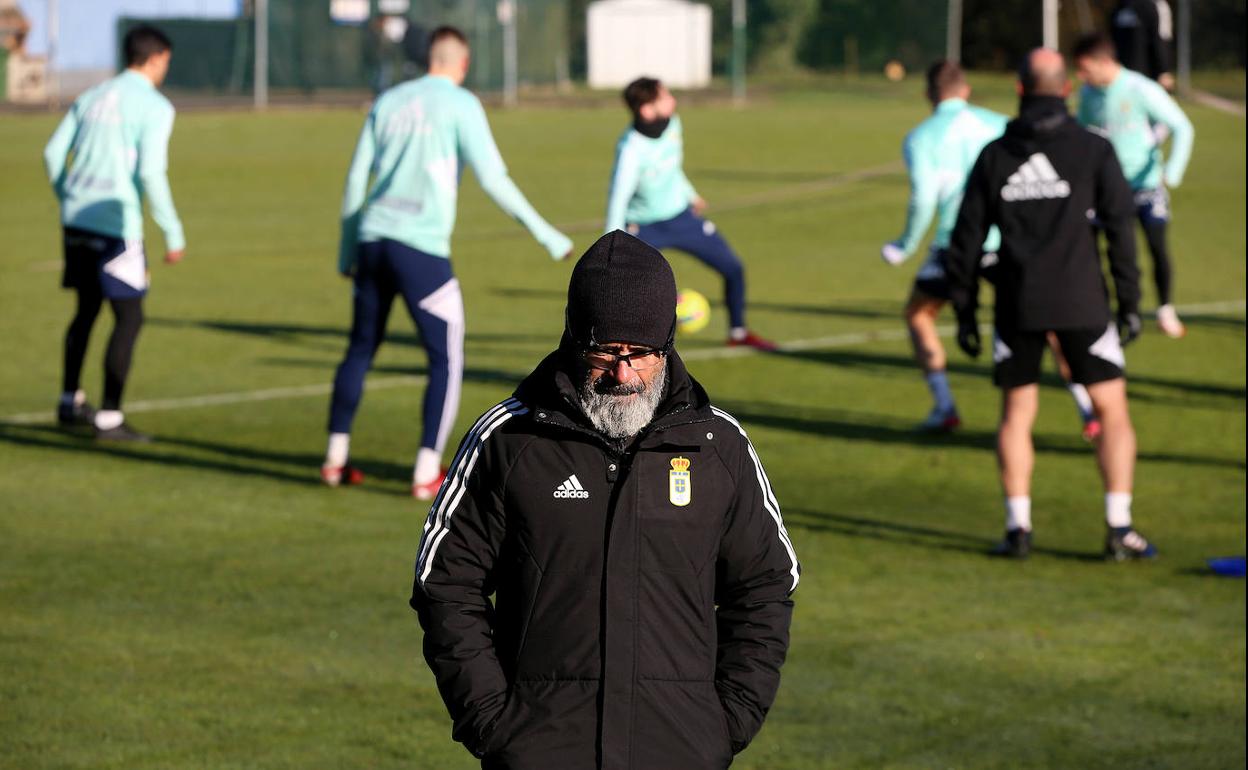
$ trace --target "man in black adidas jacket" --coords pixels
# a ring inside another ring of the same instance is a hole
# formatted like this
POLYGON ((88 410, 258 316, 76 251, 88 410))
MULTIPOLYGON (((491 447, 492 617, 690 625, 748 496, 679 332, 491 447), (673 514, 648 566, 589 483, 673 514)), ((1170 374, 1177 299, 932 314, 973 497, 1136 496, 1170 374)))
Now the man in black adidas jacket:
POLYGON ((1031 542, 1030 484, 1034 457, 1031 433, 1037 411, 1040 365, 1048 333, 1056 336, 1075 382, 1086 386, 1103 431, 1096 448, 1106 491, 1106 555, 1118 560, 1153 556, 1156 549, 1132 528, 1131 509, 1136 440, 1128 412, 1122 346, 1139 334, 1139 281, 1133 229, 1134 200, 1110 142, 1082 128, 1067 112, 1064 100, 1071 88, 1060 53, 1041 48, 1031 53, 1020 71, 1020 112, 1001 138, 987 145, 972 168, 946 260, 952 300, 959 319, 958 343, 973 358, 982 348, 976 318, 979 248, 989 227, 996 224, 1001 232, 994 315, 994 381, 1004 392, 998 447, 1001 481, 1006 500, 1006 536, 997 553, 1026 558, 1031 542), (1112 319, 1094 226, 1089 218, 1094 215, 1106 237, 1117 303, 1117 325, 1112 319))
POLYGON ((776 694, 800 569, 764 469, 741 426, 711 403, 673 348, 676 290, 671 268, 657 251, 621 231, 606 234, 580 259, 571 277, 563 340, 509 398, 484 414, 465 438, 423 529, 411 602, 425 631, 424 652, 454 723, 452 734, 488 767, 515 770, 697 770, 726 767, 757 733, 776 694))

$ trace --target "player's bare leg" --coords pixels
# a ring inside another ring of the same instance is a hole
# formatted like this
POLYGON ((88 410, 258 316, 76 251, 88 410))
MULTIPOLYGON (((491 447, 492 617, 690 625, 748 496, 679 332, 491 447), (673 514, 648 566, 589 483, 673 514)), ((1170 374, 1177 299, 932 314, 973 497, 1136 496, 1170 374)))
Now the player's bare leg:
POLYGON ((1039 385, 1031 384, 1005 390, 1003 394, 1001 420, 998 431, 998 460, 1003 494, 1008 497, 1030 497, 1030 485, 1034 464, 1034 450, 1032 431, 1038 410, 1039 385))
POLYGON ((1149 558, 1156 555, 1156 549, 1133 528, 1131 506, 1137 446, 1135 433, 1129 413, 1125 379, 1119 378, 1087 386, 1103 427, 1102 437, 1096 449, 1105 490, 1107 533, 1105 551, 1107 557, 1120 561, 1128 559, 1149 558))
POLYGON ((1025 559, 1030 551, 1031 525, 1031 509, 1030 486, 1034 463, 1034 450, 1032 431, 1038 410, 1039 387, 1036 383, 1003 390, 1001 418, 997 439, 997 454, 1006 511, 1006 537, 992 552, 999 555, 1025 559))
POLYGON ((1125 379, 1119 378, 1089 386, 1088 390, 1103 426, 1102 439, 1097 448, 1097 455, 1106 492, 1131 494, 1136 456, 1136 437, 1129 414, 1126 392, 1125 379))
POLYGON ((948 432, 959 426, 960 420, 948 383, 946 371, 947 360, 945 351, 938 334, 936 323, 938 315, 946 301, 931 297, 916 289, 912 292, 905 309, 905 317, 916 362, 923 371, 934 401, 933 410, 919 428, 933 432, 948 432))

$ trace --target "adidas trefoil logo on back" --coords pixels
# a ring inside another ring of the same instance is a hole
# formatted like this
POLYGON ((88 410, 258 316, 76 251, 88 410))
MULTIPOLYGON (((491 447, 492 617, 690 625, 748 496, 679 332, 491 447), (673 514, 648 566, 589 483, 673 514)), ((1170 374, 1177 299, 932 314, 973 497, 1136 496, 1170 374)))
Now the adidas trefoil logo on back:
POLYGON ((589 492, 585 490, 577 478, 575 473, 556 488, 553 493, 553 497, 559 499, 586 499, 590 497, 589 492))
POLYGON ((1035 153, 1024 162, 1015 173, 1010 176, 1001 191, 1001 198, 1007 202, 1046 199, 1059 199, 1069 197, 1071 191, 1070 184, 1065 180, 1061 179, 1047 157, 1042 153, 1035 153))

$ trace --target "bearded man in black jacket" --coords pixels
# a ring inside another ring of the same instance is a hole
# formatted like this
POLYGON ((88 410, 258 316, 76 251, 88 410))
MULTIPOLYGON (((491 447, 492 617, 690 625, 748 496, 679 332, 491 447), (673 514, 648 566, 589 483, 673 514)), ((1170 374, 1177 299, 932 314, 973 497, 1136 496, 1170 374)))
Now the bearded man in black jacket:
POLYGON ((1032 431, 1038 407, 1038 382, 1047 333, 1055 334, 1075 382, 1086 386, 1103 429, 1096 451, 1104 483, 1107 530, 1104 547, 1106 556, 1118 560, 1154 557, 1156 548, 1133 528, 1131 511, 1136 439, 1128 411, 1123 346, 1140 334, 1139 281, 1133 226, 1135 210, 1131 192, 1109 141, 1082 128, 1067 112, 1065 98, 1072 89, 1060 53, 1040 48, 1030 54, 1019 72, 1020 111, 1001 138, 987 145, 972 168, 946 260, 952 300, 959 319, 958 344, 974 358, 982 348, 976 316, 979 248, 989 227, 996 224, 1001 232, 994 316, 994 380, 1003 392, 1002 415, 998 433, 998 456, 1006 509, 1006 535, 996 553, 1025 559, 1031 548, 1031 480, 1034 458, 1032 431), (1092 216, 1105 234, 1117 303, 1116 323, 1111 312, 1092 216))
POLYGON ((766 473, 740 424, 712 404, 674 350, 676 288, 671 268, 659 252, 620 230, 597 241, 572 270, 562 342, 507 399, 484 414, 463 441, 423 529, 411 602, 424 630, 424 652, 453 721, 452 735, 492 770, 707 770, 725 768, 758 732, 777 691, 800 569, 766 473))

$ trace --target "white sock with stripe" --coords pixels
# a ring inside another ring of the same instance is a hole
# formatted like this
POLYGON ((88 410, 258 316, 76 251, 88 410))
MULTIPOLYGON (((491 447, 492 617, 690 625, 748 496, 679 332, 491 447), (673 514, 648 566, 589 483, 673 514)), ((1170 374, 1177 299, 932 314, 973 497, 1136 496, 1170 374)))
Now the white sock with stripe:
POLYGON ((80 406, 84 403, 86 399, 84 390, 79 389, 75 391, 69 391, 63 392, 60 399, 60 403, 64 405, 80 406))
POLYGON ((422 447, 418 452, 414 466, 413 477, 413 483, 417 485, 429 484, 437 478, 440 473, 441 454, 432 448, 422 447))

